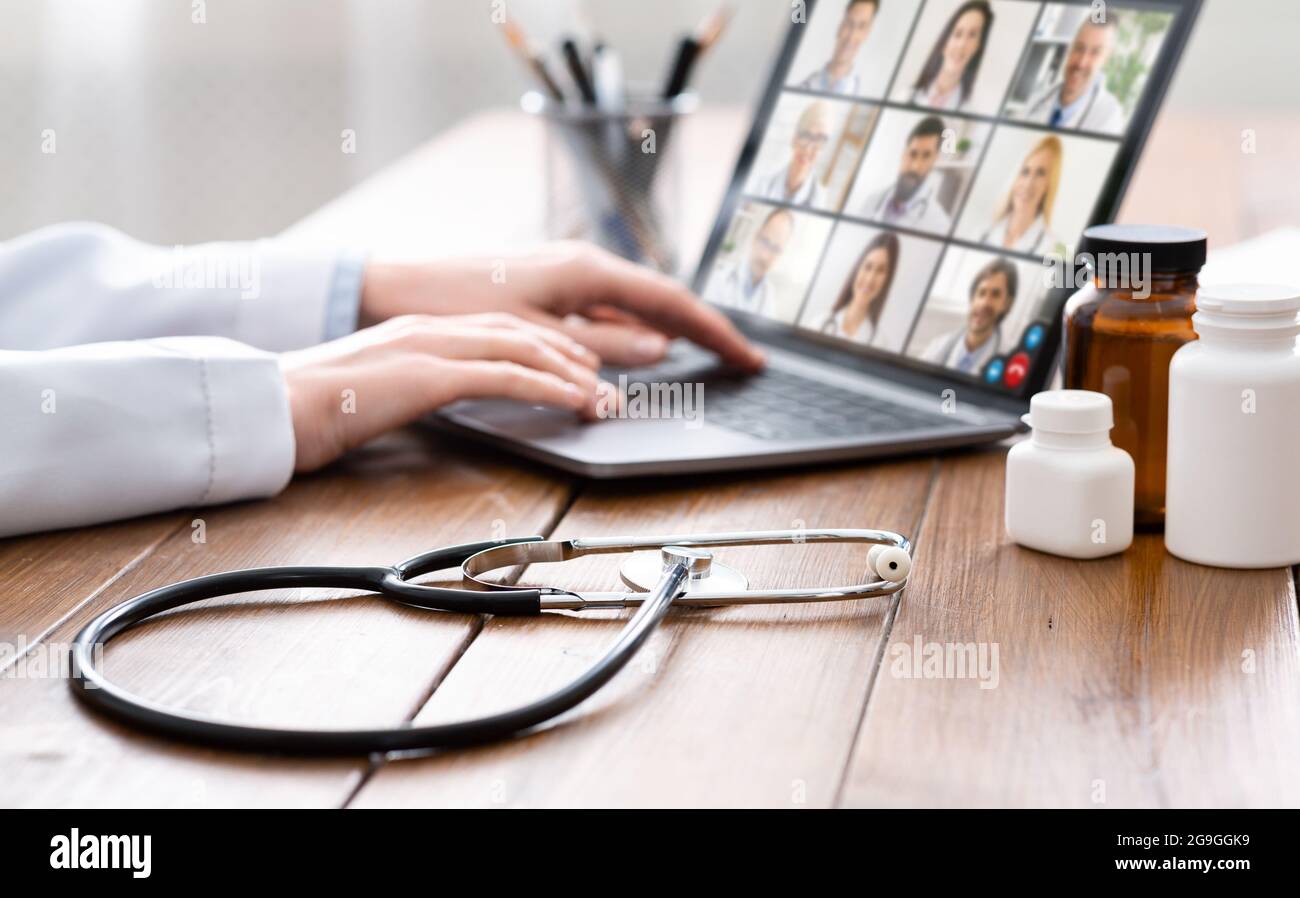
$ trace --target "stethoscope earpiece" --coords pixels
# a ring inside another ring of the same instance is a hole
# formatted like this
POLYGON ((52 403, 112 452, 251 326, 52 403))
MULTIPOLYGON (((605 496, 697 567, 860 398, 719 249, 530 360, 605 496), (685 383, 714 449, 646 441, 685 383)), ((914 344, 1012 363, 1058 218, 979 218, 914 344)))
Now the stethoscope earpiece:
POLYGON ((910 573, 911 559, 907 551, 898 547, 878 544, 871 547, 868 553, 868 569, 883 580, 896 583, 904 581, 910 573))

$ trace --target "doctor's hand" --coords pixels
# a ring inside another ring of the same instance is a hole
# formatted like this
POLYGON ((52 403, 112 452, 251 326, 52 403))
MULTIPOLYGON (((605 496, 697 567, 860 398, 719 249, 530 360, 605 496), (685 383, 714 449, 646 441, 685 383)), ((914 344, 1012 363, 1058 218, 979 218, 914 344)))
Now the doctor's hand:
POLYGON ((378 435, 411 422, 444 405, 467 398, 507 398, 570 409, 585 417, 595 417, 602 396, 609 393, 604 404, 617 401, 611 385, 600 382, 596 372, 599 363, 596 355, 562 332, 508 314, 490 313, 478 315, 405 315, 312 348, 281 354, 280 364, 287 386, 296 446, 296 471, 312 471, 378 435))
POLYGON ((588 244, 570 242, 554 244, 530 255, 489 259, 456 259, 423 264, 369 264, 362 289, 361 320, 363 325, 410 313, 441 315, 488 311, 508 312, 524 320, 562 331, 598 354, 604 363, 619 366, 643 366, 663 358, 670 338, 684 337, 718 354, 724 361, 747 370, 761 367, 765 358, 723 315, 704 303, 672 278, 622 259, 588 244))

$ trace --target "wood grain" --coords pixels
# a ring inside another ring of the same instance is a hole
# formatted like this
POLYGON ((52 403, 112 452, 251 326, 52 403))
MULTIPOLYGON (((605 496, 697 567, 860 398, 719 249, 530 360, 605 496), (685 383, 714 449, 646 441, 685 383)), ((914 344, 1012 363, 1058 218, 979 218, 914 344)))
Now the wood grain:
POLYGON ((7 648, 0 656, 0 674, 14 662, 21 645, 33 643, 58 622, 109 585, 126 570, 141 562, 168 536, 187 524, 189 518, 179 512, 94 527, 74 529, 0 540, 0 572, 4 572, 0 590, 0 640, 7 648))
MULTIPOLYGON (((172 612, 111 644, 105 662, 109 677, 151 699, 240 721, 329 726, 396 724, 410 717, 481 624, 480 617, 421 612, 347 592, 271 592, 204 603, 200 610, 172 612)), ((67 643, 92 613, 159 584, 226 569, 277 564, 390 564, 434 546, 507 532, 539 531, 549 527, 569 498, 569 483, 490 452, 459 452, 434 439, 408 434, 383 441, 322 475, 300 479, 275 500, 204 510, 208 542, 196 545, 187 526, 54 631, 49 641, 67 643)), ((183 747, 123 730, 75 704, 62 678, 28 678, 0 681, 0 805, 123 806, 340 805, 367 769, 365 759, 329 762, 243 756, 183 747)))
POLYGON ((1295 804, 1300 801, 1300 780, 1293 761, 1300 751, 1300 674, 1295 597, 1289 570, 1232 572, 1191 565, 1166 555, 1158 536, 1146 535, 1121 556, 1086 562, 1069 561, 1014 546, 1002 534, 1003 460, 999 452, 949 458, 944 462, 920 536, 916 564, 898 613, 846 781, 842 803, 855 806, 1170 806, 1295 804), (981 688, 978 678, 918 678, 906 664, 917 636, 926 644, 997 644, 1000 654, 995 688, 981 688), (1245 650, 1254 652, 1255 673, 1241 669, 1245 650))
MULTIPOLYGON (((441 757, 388 763, 361 789, 354 804, 468 806, 707 805, 826 806, 834 797, 875 667, 877 653, 893 602, 889 598, 861 602, 677 611, 673 613, 638 658, 604 690, 554 728, 512 743, 441 757)), ((935 465, 924 459, 890 464, 842 466, 823 471, 681 479, 658 484, 596 485, 584 492, 558 528, 558 536, 666 532, 830 526, 874 526, 914 534, 935 465)), ((497 619, 486 627, 419 715, 420 721, 440 721, 496 710, 538 695, 574 677, 609 644, 623 619, 548 615, 540 619, 497 619)), ((862 547, 806 546, 719 550, 719 559, 745 570, 755 586, 838 584, 864 578, 862 547)), ((607 557, 527 570, 524 578, 602 590, 617 582, 617 558, 607 557)))

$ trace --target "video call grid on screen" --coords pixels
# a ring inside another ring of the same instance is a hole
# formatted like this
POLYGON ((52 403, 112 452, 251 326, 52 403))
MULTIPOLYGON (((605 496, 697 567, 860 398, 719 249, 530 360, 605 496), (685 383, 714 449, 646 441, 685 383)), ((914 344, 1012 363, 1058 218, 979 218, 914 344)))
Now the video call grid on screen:
POLYGON ((1048 286, 1043 257, 1071 255, 1084 228, 1095 220, 1128 130, 1147 126, 1134 118, 1181 6, 1148 0, 1112 3, 1027 0, 822 0, 810 6, 775 99, 758 129, 761 139, 741 183, 741 193, 701 280, 706 298, 861 350, 960 375, 1013 394, 1025 383, 1063 302, 1048 286))

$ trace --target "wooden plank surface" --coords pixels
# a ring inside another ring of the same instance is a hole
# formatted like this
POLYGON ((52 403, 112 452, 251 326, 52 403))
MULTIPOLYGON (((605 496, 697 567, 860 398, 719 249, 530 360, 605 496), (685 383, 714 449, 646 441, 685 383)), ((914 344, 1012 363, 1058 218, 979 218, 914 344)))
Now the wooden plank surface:
MULTIPOLYGON (((387 763, 359 792, 355 805, 487 806, 692 805, 826 806, 832 803, 866 699, 894 599, 884 598, 858 602, 679 611, 672 614, 635 662, 594 698, 552 729, 511 743, 438 757, 387 763)), ((584 492, 558 528, 557 536, 805 527, 879 527, 913 535, 924 506, 935 463, 917 460, 773 474, 677 478, 662 484, 595 485, 584 492)), ((610 643, 624 618, 584 616, 492 620, 418 715, 424 723, 494 711, 541 694, 574 677, 610 643)), ((838 584, 865 579, 861 546, 804 546, 719 550, 718 557, 745 570, 755 586, 788 587, 813 583, 838 584)), ((603 557, 557 567, 535 566, 522 578, 602 591, 617 583, 617 558, 603 557)))
POLYGON ((848 806, 1201 806, 1294 805, 1300 802, 1300 775, 1293 761, 1300 755, 1300 664, 1295 594, 1290 570, 1225 571, 1188 564, 1166 555, 1159 536, 1144 535, 1122 556, 1076 563, 1009 544, 1003 532, 1003 457, 998 452, 948 458, 941 469, 919 539, 919 549, 851 764, 843 799, 848 806), (910 662, 918 637, 922 646, 998 646, 996 678, 985 678, 929 677, 910 662), (1255 672, 1241 667, 1249 649, 1255 672))
MULTIPOLYGON (((265 593, 204 603, 200 611, 176 611, 110 644, 105 664, 109 677, 151 699, 240 721, 325 726, 397 724, 409 718, 481 624, 480 617, 423 612, 345 592, 320 590, 265 593)), ((176 533, 52 633, 47 642, 68 643, 89 616, 125 598, 169 582, 227 569, 276 564, 385 564, 446 543, 549 528, 569 499, 568 482, 491 452, 454 450, 436 438, 407 434, 381 441, 323 475, 299 479, 276 500, 203 510, 207 543, 194 543, 189 526, 176 533)), ((63 678, 32 677, 0 681, 0 806, 119 806, 342 805, 366 770, 366 760, 307 762, 187 748, 124 730, 76 705, 63 678)))
POLYGON ((51 628, 148 556, 165 538, 187 524, 189 518, 179 512, 94 527, 58 531, 0 541, 0 643, 7 647, 0 655, 0 674, 13 664, 22 645, 36 642, 51 628))

